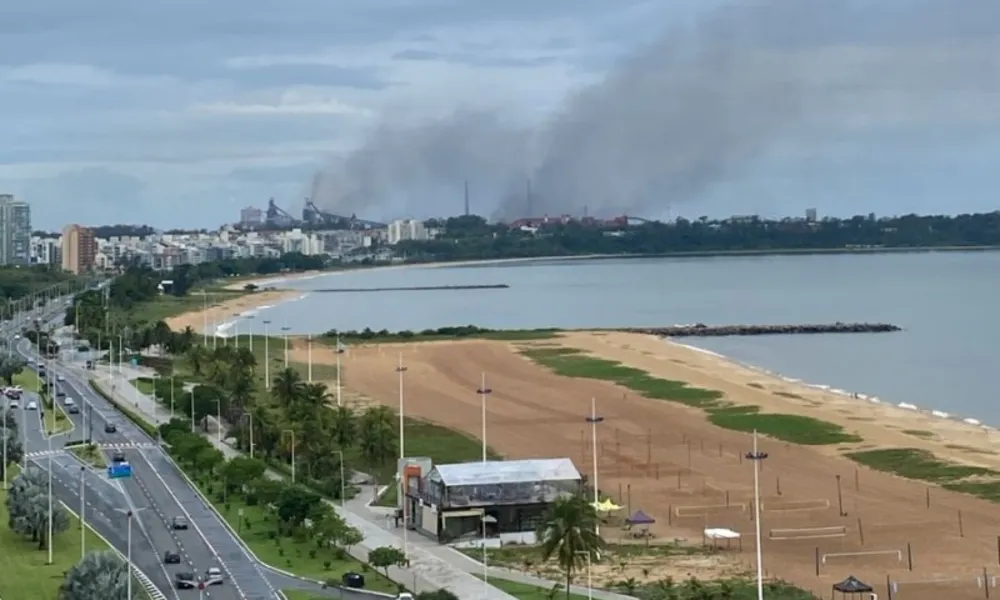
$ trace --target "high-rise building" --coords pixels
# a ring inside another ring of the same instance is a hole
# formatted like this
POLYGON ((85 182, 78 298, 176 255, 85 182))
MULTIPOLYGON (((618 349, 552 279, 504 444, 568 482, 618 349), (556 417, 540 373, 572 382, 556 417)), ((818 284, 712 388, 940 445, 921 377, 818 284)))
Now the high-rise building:
POLYGON ((389 224, 388 229, 388 244, 393 245, 406 240, 422 241, 428 239, 427 231, 423 222, 416 220, 396 220, 389 224))
POLYGON ((15 199, 13 195, 5 194, 0 194, 0 265, 13 265, 30 264, 31 235, 30 206, 27 202, 15 199))
POLYGON ((75 224, 64 227, 62 235, 62 266, 63 270, 78 274, 89 272, 95 268, 98 246, 92 229, 75 224))
POLYGON ((240 224, 242 227, 249 228, 258 227, 262 224, 263 216, 261 209, 254 207, 245 207, 240 212, 240 224))
POLYGON ((817 209, 813 208, 806 209, 805 217, 808 222, 813 222, 817 221, 817 209))

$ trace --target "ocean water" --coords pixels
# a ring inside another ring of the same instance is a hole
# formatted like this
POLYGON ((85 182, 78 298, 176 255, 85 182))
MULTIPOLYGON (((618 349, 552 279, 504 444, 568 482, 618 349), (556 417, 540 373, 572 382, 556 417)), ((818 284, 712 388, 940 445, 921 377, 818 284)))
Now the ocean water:
POLYGON ((262 334, 261 319, 271 319, 270 332, 318 333, 333 329, 420 329, 467 324, 494 328, 663 326, 696 323, 716 324, 817 323, 860 321, 890 322, 905 328, 900 333, 695 339, 681 341, 795 378, 880 397, 887 402, 906 402, 1000 425, 1000 407, 995 376, 1000 366, 1000 251, 891 254, 546 261, 478 266, 391 269, 328 275, 282 285, 304 291, 300 299, 267 309, 249 323, 262 334), (510 289, 342 293, 309 292, 320 288, 508 284, 510 289))

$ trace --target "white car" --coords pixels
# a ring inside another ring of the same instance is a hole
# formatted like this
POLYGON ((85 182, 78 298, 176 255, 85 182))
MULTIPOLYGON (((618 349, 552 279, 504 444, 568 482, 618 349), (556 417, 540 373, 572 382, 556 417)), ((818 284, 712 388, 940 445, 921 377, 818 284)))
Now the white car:
POLYGON ((26 406, 26 410, 36 410, 38 409, 37 402, 33 401, 29 401, 27 405, 26 406))
POLYGON ((15 409, 20 407, 20 405, 18 400, 10 400, 8 404, 9 408, 15 409))
POLYGON ((407 592, 401 592, 396 596, 396 600, 414 600, 414 596, 411 594, 407 592))
POLYGON ((66 407, 70 407, 75 405, 75 401, 71 398, 67 397, 63 400, 65 408, 66 407))
POLYGON ((223 575, 220 569, 215 567, 207 569, 205 578, 204 582, 206 586, 217 585, 221 585, 223 582, 223 575))
POLYGON ((21 335, 19 334, 15 334, 14 337, 15 340, 19 340, 21 339, 21 335))
POLYGON ((57 375, 57 378, 56 378, 58 382, 63 382, 65 381, 65 377, 62 375, 57 375))

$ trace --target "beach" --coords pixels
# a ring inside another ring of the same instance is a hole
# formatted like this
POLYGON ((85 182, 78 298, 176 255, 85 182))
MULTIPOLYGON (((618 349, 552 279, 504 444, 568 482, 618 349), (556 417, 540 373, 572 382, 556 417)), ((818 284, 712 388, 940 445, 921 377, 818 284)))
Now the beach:
MULTIPOLYGON (((232 326, 232 322, 235 315, 247 316, 283 302, 289 301, 303 294, 293 290, 263 290, 218 302, 212 303, 204 310, 189 311, 164 320, 173 331, 182 331, 188 327, 200 333, 207 329, 210 335, 214 323, 220 333, 224 333, 232 326)), ((242 285, 237 284, 241 290, 242 285)))

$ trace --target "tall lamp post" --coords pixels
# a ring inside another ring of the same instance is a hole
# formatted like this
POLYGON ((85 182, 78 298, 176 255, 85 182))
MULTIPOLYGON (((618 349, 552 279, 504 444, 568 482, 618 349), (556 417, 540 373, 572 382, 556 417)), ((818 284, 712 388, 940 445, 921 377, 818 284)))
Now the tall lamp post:
POLYGON ((296 444, 295 437, 295 431, 290 429, 282 430, 281 435, 283 441, 285 434, 289 434, 291 438, 291 473, 292 483, 295 484, 296 470, 296 457, 295 448, 296 444))
POLYGON ((8 439, 7 420, 7 416, 9 408, 9 398, 4 394, 3 397, 3 412, 0 418, 3 422, 3 435, 0 443, 2 443, 3 477, 3 490, 8 490, 8 479, 7 468, 8 464, 7 453, 8 439))
POLYGON ((575 554, 584 556, 586 560, 588 585, 588 592, 587 596, 588 600, 592 600, 593 598, 592 566, 592 560, 591 553, 587 551, 576 551, 575 554))
MULTIPOLYGON (((397 501, 402 509, 403 541, 403 554, 408 555, 407 503, 404 498, 405 455, 405 434, 403 380, 403 376, 407 369, 402 363, 402 351, 398 357, 398 363, 396 370, 398 377, 399 423, 399 459, 397 467, 397 501)), ((339 370, 338 372, 338 388, 339 386, 339 370)))
POLYGON ((203 303, 203 344, 206 348, 208 345, 208 314, 207 293, 202 289, 203 303))
POLYGON ((337 391, 337 405, 342 407, 342 395, 341 372, 341 356, 344 352, 344 349, 341 344, 339 334, 336 339, 336 346, 335 351, 336 357, 337 391))
MULTIPOLYGON (((253 352, 253 323, 248 324, 249 342, 248 347, 251 353, 253 352)), ((248 320, 256 319, 254 315, 247 315, 245 318, 248 320)))
POLYGON ((761 516, 760 503, 759 474, 761 461, 767 458, 769 454, 758 451, 758 436, 756 428, 752 433, 753 443, 753 450, 744 456, 753 463, 754 471, 754 501, 756 536, 756 564, 757 596, 758 600, 764 600, 763 587, 762 547, 760 514, 761 516))
MULTIPOLYGON (((604 421, 604 417, 596 414, 596 399, 592 397, 591 408, 591 413, 586 420, 591 425, 592 435, 592 457, 593 475, 594 503, 596 511, 600 502, 599 495, 598 466, 597 443, 597 425, 604 421)), ((599 519, 595 524, 595 534, 599 536, 600 534, 599 519)))
POLYGON ((309 384, 313 382, 312 355, 312 339, 311 334, 307 334, 307 378, 309 384))
POLYGON ((344 460, 344 454, 342 450, 333 450, 339 457, 340 465, 339 463, 340 479, 340 499, 341 509, 345 508, 346 486, 344 460))
POLYGON ((127 521, 127 544, 126 559, 128 567, 127 584, 127 598, 132 598, 133 563, 132 560, 132 521, 137 512, 145 510, 145 508, 134 509, 136 510, 116 508, 115 511, 125 514, 127 521))
POLYGON ((81 465, 80 470, 80 525, 81 555, 81 559, 85 556, 86 552, 85 547, 86 532, 85 499, 85 493, 86 489, 85 484, 85 479, 86 467, 81 465))
MULTIPOLYGON (((48 435, 48 475, 47 479, 48 505, 47 535, 46 540, 48 554, 47 563, 49 565, 53 564, 53 505, 52 482, 52 435, 48 435)), ((53 412, 55 407, 53 400, 53 412)))
POLYGON ((270 367, 269 352, 269 326, 271 322, 270 320, 263 320, 264 327, 265 343, 265 389, 270 391, 270 380, 269 371, 270 367))
POLYGON ((246 412, 241 415, 241 422, 246 418, 249 422, 249 450, 250 458, 253 459, 255 451, 254 437, 253 420, 253 414, 250 412, 246 412))
POLYGON ((234 321, 234 344, 236 348, 239 348, 239 324, 241 317, 241 313, 233 313, 234 321))
POLYGON ((481 400, 481 423, 482 445, 482 462, 487 462, 487 447, 486 424, 486 416, 487 412, 486 408, 487 400, 487 396, 492 393, 492 389, 487 387, 486 382, 486 374, 484 371, 481 376, 481 385, 477 390, 481 400))
POLYGON ((284 369, 288 369, 289 361, 289 343, 288 332, 290 329, 287 325, 280 328, 283 334, 284 350, 284 369))

